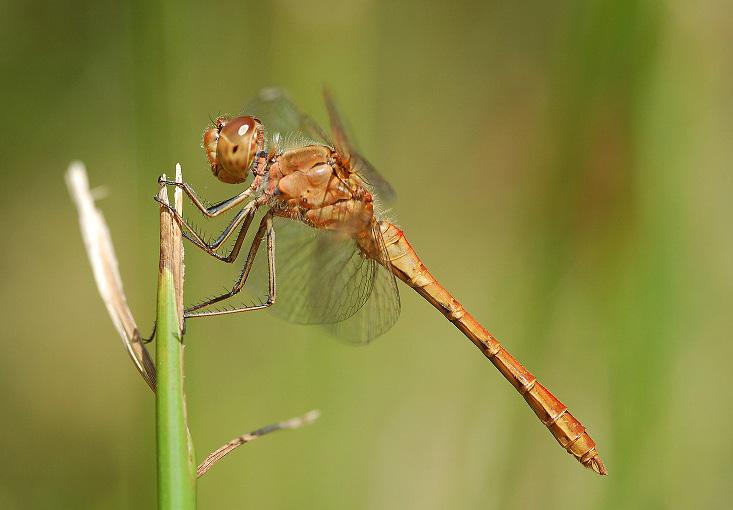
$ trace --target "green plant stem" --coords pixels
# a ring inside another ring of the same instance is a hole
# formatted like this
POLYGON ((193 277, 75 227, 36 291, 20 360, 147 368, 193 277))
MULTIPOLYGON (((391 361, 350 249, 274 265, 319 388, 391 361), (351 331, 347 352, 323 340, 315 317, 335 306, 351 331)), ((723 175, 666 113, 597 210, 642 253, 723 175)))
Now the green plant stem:
MULTIPOLYGON (((183 386, 182 292, 183 272, 183 257, 180 231, 177 224, 165 208, 161 208, 161 240, 157 310, 156 365, 158 380, 156 399, 158 506, 160 510, 194 509, 196 505, 196 469, 193 445, 187 424, 186 404, 183 386)), ((167 192, 162 188, 160 197, 167 201, 167 192)))

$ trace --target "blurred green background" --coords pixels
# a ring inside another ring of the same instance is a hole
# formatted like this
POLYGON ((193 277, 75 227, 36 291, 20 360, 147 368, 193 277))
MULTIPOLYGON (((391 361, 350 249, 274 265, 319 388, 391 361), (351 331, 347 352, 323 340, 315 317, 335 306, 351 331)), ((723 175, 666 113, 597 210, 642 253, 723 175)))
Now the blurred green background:
MULTIPOLYGON (((181 162, 188 180, 210 200, 229 197, 234 190, 211 179, 199 141, 210 115, 237 111, 263 85, 283 86, 303 108, 323 120, 320 90, 325 82, 333 89, 365 152, 400 194, 393 213, 433 273, 588 426, 611 475, 603 479, 583 469, 557 445, 515 392, 467 340, 427 304, 403 286, 403 315, 395 328, 367 348, 353 348, 324 337, 318 329, 288 325, 265 313, 189 322, 186 357, 190 423, 199 458, 237 434, 318 407, 323 415, 316 425, 247 444, 199 482, 199 508, 430 509, 459 508, 712 508, 730 505, 733 471, 729 384, 733 239, 730 226, 733 117, 733 8, 729 2, 601 0, 437 3, 364 1, 348 2, 2 2, 0 57, 3 245, 0 255, 2 320, 0 391, 0 508, 153 508, 155 500, 154 405, 152 396, 129 362, 96 291, 62 175, 72 158, 86 162, 93 186, 104 186, 108 196, 99 202, 112 230, 131 307, 144 330, 153 322, 157 265, 156 177, 181 162)), ((222 287, 211 261, 188 249, 189 301, 222 287)))

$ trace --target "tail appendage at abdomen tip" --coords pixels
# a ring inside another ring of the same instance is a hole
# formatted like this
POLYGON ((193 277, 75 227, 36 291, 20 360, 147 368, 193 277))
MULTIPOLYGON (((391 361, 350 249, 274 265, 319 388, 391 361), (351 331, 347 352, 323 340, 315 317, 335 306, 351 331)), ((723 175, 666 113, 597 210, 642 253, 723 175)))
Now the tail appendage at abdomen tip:
POLYGON ((601 475, 606 475, 607 471, 596 449, 595 443, 586 431, 585 427, 569 412, 567 407, 546 388, 518 361, 433 277, 419 258, 399 228, 392 224, 382 221, 380 226, 391 268, 395 275, 423 296, 474 343, 524 398, 540 420, 565 450, 572 455, 583 465, 601 475))

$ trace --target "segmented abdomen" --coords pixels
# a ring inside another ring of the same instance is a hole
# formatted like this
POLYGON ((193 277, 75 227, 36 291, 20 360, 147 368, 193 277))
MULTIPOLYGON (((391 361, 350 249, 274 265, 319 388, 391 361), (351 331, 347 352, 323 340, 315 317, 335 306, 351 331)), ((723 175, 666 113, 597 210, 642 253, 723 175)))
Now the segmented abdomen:
POLYGON ((401 230, 390 222, 382 221, 378 224, 384 240, 391 269, 395 275, 423 296, 474 343, 524 398, 541 421, 566 451, 572 455, 583 465, 602 475, 608 474, 598 453, 594 442, 580 421, 569 412, 567 407, 546 388, 489 333, 432 275, 419 258, 401 230))

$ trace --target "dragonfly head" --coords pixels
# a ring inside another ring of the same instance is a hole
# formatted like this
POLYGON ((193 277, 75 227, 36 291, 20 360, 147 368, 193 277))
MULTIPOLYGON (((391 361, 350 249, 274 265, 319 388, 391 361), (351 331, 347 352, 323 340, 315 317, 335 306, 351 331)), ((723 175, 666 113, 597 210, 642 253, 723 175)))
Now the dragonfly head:
POLYGON ((257 118, 249 116, 242 116, 231 119, 226 117, 218 117, 213 126, 207 129, 204 134, 204 148, 211 166, 212 172, 220 181, 233 184, 243 182, 247 179, 255 159, 255 155, 264 148, 264 130, 262 124, 257 118))

